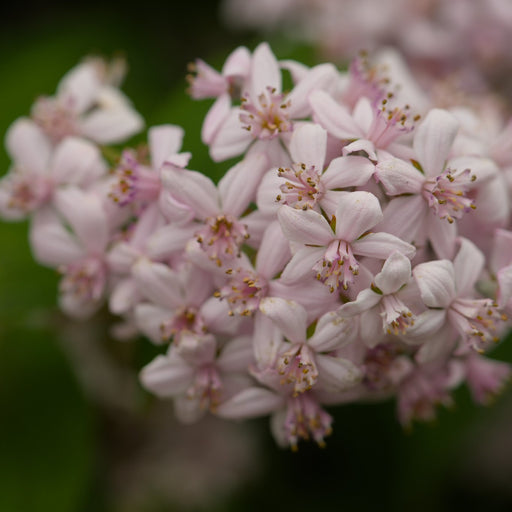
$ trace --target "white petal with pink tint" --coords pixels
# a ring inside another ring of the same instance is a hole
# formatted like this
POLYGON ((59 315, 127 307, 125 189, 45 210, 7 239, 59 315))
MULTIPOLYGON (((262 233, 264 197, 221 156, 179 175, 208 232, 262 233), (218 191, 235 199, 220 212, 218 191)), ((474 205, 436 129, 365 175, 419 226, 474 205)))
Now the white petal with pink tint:
POLYGON ((419 287, 422 299, 426 306, 433 308, 447 308, 456 296, 454 268, 452 262, 445 260, 437 260, 431 261, 417 265, 413 270, 413 274, 419 287))
POLYGON ((79 189, 70 186, 69 188, 57 190, 55 194, 55 204, 57 208, 71 226, 73 230, 84 247, 91 253, 103 253, 107 245, 109 238, 107 217, 102 205, 100 197, 93 193, 87 193, 79 189))
POLYGON ((350 242, 354 241, 361 235, 371 228, 375 226, 383 217, 379 201, 376 196, 368 192, 360 191, 356 191, 341 197, 340 202, 336 210, 336 238, 350 242))
POLYGON ((278 218, 285 236, 288 240, 305 244, 318 245, 322 246, 326 245, 334 238, 334 234, 326 219, 318 213, 312 210, 305 210, 307 211, 297 210, 288 206, 282 206, 278 211, 278 218))
POLYGON ((10 126, 5 137, 5 143, 7 151, 16 164, 26 169, 39 174, 44 174, 47 170, 52 150, 51 145, 44 133, 34 122, 26 118, 20 118, 10 126))
POLYGON ((418 160, 422 167, 427 177, 434 177, 442 173, 449 155, 451 148, 459 127, 459 124, 455 117, 447 111, 439 109, 432 109, 416 130, 413 144, 418 160))
POLYGON ((293 343, 301 343, 305 341, 306 337, 306 330, 307 314, 304 308, 299 304, 295 302, 275 297, 261 299, 259 308, 261 312, 270 318, 278 327, 289 341, 293 343))
POLYGON ((294 131, 291 140, 289 150, 294 163, 302 163, 309 167, 314 166, 320 173, 323 169, 326 151, 327 137, 327 132, 321 127, 315 124, 303 124, 294 131))
POLYGON ((106 173, 107 167, 101 156, 99 149, 93 144, 85 140, 74 137, 67 137, 63 142, 58 145, 52 158, 51 165, 51 174, 54 180, 60 184, 74 184, 78 186, 84 186, 92 184, 106 173))
POLYGON ((183 128, 175 125, 163 125, 159 126, 154 126, 148 130, 148 137, 151 159, 151 166, 155 169, 159 168, 169 156, 174 155, 181 149, 184 133, 183 128))

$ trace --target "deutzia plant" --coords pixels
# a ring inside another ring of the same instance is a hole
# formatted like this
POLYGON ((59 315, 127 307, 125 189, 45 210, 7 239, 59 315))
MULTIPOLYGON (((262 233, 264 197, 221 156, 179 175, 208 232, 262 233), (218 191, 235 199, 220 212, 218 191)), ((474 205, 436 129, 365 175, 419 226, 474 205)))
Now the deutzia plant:
POLYGON ((512 305, 512 271, 510 217, 512 158, 511 146, 499 143, 511 132, 504 119, 493 138, 477 128, 485 113, 457 103, 442 109, 414 83, 405 66, 387 66, 361 55, 344 72, 327 63, 309 68, 297 62, 279 62, 265 42, 253 49, 237 48, 228 58, 220 73, 201 60, 191 66, 190 92, 193 97, 215 99, 199 130, 214 162, 237 158, 218 183, 188 165, 192 154, 182 151, 183 129, 172 124, 149 127, 145 147, 124 147, 115 160, 104 160, 116 150, 105 145, 119 143, 142 129, 142 119, 119 89, 105 63, 89 59, 72 70, 60 83, 55 96, 38 99, 29 116, 15 121, 5 137, 12 166, 0 183, 0 212, 6 220, 30 218, 30 243, 36 261, 60 271, 59 302, 64 312, 84 320, 104 305, 122 318, 125 333, 142 334, 161 347, 159 355, 139 372, 142 386, 159 397, 173 400, 178 418, 191 423, 208 413, 235 420, 270 415, 272 433, 279 444, 296 449, 300 441, 313 440, 322 446, 334 427, 328 409, 336 405, 395 397, 400 423, 434 419, 438 404, 450 405, 454 388, 466 381, 476 402, 484 403, 499 391, 512 372, 508 364, 491 360, 486 355, 506 333, 512 305), (290 89, 283 87, 284 74, 291 76, 290 89))

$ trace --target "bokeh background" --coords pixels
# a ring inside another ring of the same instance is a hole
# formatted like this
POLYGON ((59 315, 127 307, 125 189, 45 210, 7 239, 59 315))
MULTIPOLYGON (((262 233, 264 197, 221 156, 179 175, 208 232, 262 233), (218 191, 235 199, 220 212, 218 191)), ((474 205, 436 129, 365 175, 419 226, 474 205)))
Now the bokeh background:
MULTIPOLYGON (((266 419, 234 424, 212 418, 188 428, 175 423, 171 405, 149 397, 137 384, 137 370, 152 359, 156 351, 147 340, 119 343, 108 336, 112 319, 105 311, 84 324, 63 318, 56 308, 57 274, 34 263, 27 243, 27 223, 1 223, 0 228, 0 512, 115 512, 309 510, 512 510, 512 391, 505 391, 490 408, 473 406, 465 387, 455 392, 456 408, 441 411, 435 425, 415 425, 411 432, 404 432, 395 419, 395 403, 342 406, 331 411, 335 419, 334 432, 323 451, 314 445, 301 445, 297 454, 279 449, 271 437, 266 419)), ((228 53, 241 43, 253 48, 262 38, 253 31, 228 31, 218 18, 218 1, 161 2, 125 2, 115 5, 92 0, 83 8, 71 3, 21 2, 5 7, 0 23, 0 135, 16 117, 27 114, 36 96, 53 93, 60 77, 86 55, 125 56, 130 69, 123 88, 149 125, 172 122, 186 128, 184 149, 193 153, 191 167, 217 178, 226 168, 210 161, 200 139, 200 126, 210 102, 193 102, 186 94, 186 64, 199 56, 219 69, 228 53)), ((269 39, 278 58, 295 58, 311 65, 318 61, 315 49, 275 34, 269 39)), ((492 356, 512 362, 512 340, 500 346, 492 356)), ((10 161, 3 147, 0 151, 0 175, 6 172, 10 161)))

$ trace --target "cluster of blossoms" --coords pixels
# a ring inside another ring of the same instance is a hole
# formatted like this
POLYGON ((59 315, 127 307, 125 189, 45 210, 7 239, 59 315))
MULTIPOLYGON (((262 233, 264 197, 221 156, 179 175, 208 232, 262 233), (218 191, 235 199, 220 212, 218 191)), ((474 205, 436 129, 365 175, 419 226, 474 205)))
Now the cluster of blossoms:
POLYGON ((185 422, 197 421, 206 411, 233 420, 272 414, 272 431, 278 443, 295 448, 300 440, 311 439, 322 445, 332 429, 332 418, 324 407, 344 403, 397 397, 399 421, 432 420, 439 404, 450 404, 452 390, 465 380, 477 402, 484 402, 499 390, 510 374, 509 366, 484 356, 504 334, 512 304, 512 233, 509 229, 512 171, 511 125, 495 125, 494 132, 480 129, 487 121, 481 112, 457 105, 449 109, 435 108, 427 94, 420 94, 404 71, 357 58, 345 73, 326 63, 308 68, 297 62, 279 62, 265 42, 251 52, 243 46, 232 52, 220 73, 199 59, 193 66, 189 89, 193 98, 216 98, 202 126, 202 138, 215 162, 238 158, 217 184, 201 173, 188 168, 191 155, 181 151, 183 130, 174 124, 150 127, 146 147, 124 150, 112 166, 104 160, 105 144, 116 143, 142 128, 142 120, 96 61, 86 61, 63 78, 55 97, 38 100, 30 117, 16 120, 5 140, 14 165, 0 183, 0 213, 11 220, 31 216, 30 241, 36 260, 61 272, 60 303, 64 312, 85 319, 104 304, 123 319, 121 333, 141 333, 166 349, 140 372, 142 385, 160 397, 173 399, 178 418, 185 422), (285 72, 291 76, 291 91, 282 90, 285 72))
POLYGON ((460 83, 463 87, 473 89, 488 85, 506 87, 511 91, 510 74, 512 67, 512 53, 510 49, 510 35, 512 31, 512 3, 508 0, 386 0, 384 9, 381 0, 261 0, 257 2, 247 2, 243 0, 223 0, 222 15, 227 25, 235 29, 244 28, 256 29, 267 34, 285 31, 292 38, 311 42, 330 58, 345 60, 353 56, 362 48, 373 51, 387 45, 400 49, 418 74, 427 69, 423 79, 449 75, 456 71, 461 74, 460 83))

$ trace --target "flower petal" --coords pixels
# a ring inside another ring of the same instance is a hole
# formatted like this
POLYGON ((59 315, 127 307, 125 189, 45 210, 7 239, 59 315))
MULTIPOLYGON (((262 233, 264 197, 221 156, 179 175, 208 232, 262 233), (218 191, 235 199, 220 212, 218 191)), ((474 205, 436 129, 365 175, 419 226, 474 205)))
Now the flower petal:
POLYGON ((423 301, 427 307, 436 308, 447 308, 456 296, 455 281, 455 272, 452 262, 447 260, 435 260, 417 265, 413 270, 414 277, 419 287, 421 296, 423 301))
POLYGON ((422 167, 427 177, 434 177, 442 173, 449 155, 451 148, 459 127, 457 119, 451 114, 445 110, 439 109, 432 109, 416 130, 413 144, 418 160, 422 167))
POLYGON ((356 191, 342 196, 336 210, 336 238, 349 242, 356 240, 361 235, 381 221, 383 216, 379 202, 376 196, 368 192, 360 191, 356 191))
POLYGON ((306 339, 307 315, 306 311, 301 305, 296 302, 282 299, 277 297, 268 297, 261 300, 259 308, 262 313, 271 319, 278 327, 289 341, 293 343, 303 343, 306 339))

